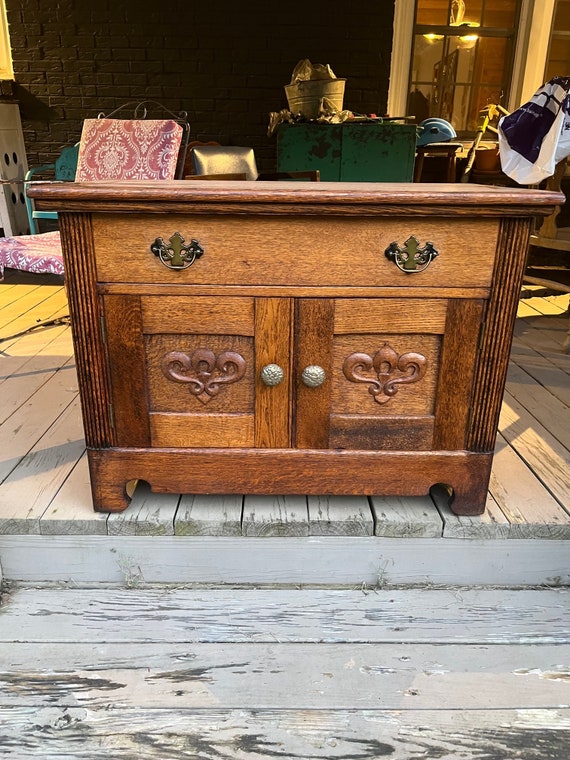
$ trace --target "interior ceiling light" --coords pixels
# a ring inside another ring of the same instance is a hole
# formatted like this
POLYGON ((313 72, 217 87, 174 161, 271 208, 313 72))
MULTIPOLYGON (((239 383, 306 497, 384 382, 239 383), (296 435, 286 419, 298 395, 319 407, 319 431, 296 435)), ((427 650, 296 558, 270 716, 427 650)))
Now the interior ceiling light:
MULTIPOLYGON (((452 0, 451 7, 450 26, 473 28, 477 28, 481 25, 477 22, 470 22, 464 20, 466 8, 464 0, 452 0)), ((460 42, 469 45, 474 44, 478 38, 478 34, 469 34, 460 36, 459 37, 460 42)))
MULTIPOLYGON (((461 27, 467 31, 467 29, 477 28, 481 25, 477 22, 464 21, 466 8, 464 0, 454 0, 451 4, 450 18, 449 25, 455 27, 461 27)), ((468 34, 459 36, 459 40, 463 47, 471 47, 478 39, 478 34, 468 34)), ((424 39, 430 43, 434 43, 443 39, 444 35, 432 33, 423 34, 424 39)))

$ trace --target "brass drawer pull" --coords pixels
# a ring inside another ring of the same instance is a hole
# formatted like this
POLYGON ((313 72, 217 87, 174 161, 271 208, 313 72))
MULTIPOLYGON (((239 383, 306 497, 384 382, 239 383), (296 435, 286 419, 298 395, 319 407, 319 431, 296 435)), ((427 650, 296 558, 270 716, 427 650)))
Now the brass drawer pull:
POLYGON ((169 244, 165 243, 164 239, 160 237, 156 238, 150 247, 152 253, 160 259, 161 263, 169 269, 178 270, 182 270, 191 266, 195 260, 203 255, 204 250, 197 240, 192 239, 188 245, 184 245, 185 240, 178 231, 169 240, 169 244))
POLYGON ((326 373, 324 369, 317 365, 309 365, 303 371, 301 377, 303 383, 308 387, 315 388, 320 386, 326 381, 326 373))
POLYGON ((397 242, 392 242, 385 251, 386 257, 394 262, 399 269, 407 274, 418 273, 426 269, 434 258, 439 255, 432 242, 426 242, 424 246, 420 247, 418 239, 412 234, 404 243, 401 248, 397 242))
POLYGON ((260 375, 261 375, 261 379, 266 386, 273 387, 278 385, 284 380, 284 371, 278 364, 268 364, 262 368, 260 375))

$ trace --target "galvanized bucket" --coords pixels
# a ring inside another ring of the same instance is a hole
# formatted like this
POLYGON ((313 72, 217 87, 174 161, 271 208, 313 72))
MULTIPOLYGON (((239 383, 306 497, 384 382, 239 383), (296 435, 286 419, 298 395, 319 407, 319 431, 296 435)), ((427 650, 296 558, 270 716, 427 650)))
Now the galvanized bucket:
POLYGON ((325 79, 303 80, 284 86, 290 110, 292 114, 299 114, 309 119, 315 119, 319 114, 319 107, 322 98, 326 98, 333 103, 335 110, 342 112, 346 79, 325 79))

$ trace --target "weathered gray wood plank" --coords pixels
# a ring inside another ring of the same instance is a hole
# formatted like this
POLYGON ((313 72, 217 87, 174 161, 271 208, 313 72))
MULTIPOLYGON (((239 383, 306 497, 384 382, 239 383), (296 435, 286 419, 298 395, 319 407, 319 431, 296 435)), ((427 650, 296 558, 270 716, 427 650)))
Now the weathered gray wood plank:
POLYGON ((482 515, 474 516, 459 516, 454 514, 450 508, 447 489, 443 486, 437 485, 431 489, 431 495, 444 522, 443 533, 444 538, 456 538, 486 540, 508 539, 516 537, 511 525, 492 495, 488 492, 485 511, 482 515))
POLYGON ((176 535, 186 536, 195 535, 225 536, 230 535, 241 536, 241 529, 243 499, 243 495, 207 495, 182 495, 174 520, 174 530, 176 535))
POLYGON ((13 582, 29 584, 59 583, 80 585, 102 583, 125 584, 124 566, 139 567, 135 574, 146 583, 186 584, 190 583, 269 584, 316 584, 375 587, 381 581, 382 585, 412 584, 483 585, 487 584, 535 586, 542 584, 558 586, 570 583, 567 541, 527 539, 466 540, 455 538, 439 539, 421 538, 421 545, 411 538, 352 537, 348 536, 261 538, 252 537, 108 536, 60 536, 0 535, 0 554, 5 578, 13 582))
POLYGON ((309 532, 309 524, 307 502, 307 496, 295 496, 245 495, 243 504, 242 533, 246 536, 307 536, 309 532))
POLYGON ((273 760, 277 757, 288 759, 367 760, 385 757, 395 760, 418 758, 477 760, 484 758, 506 760, 565 760, 570 734, 570 711, 566 709, 510 710, 425 710, 403 709, 395 711, 373 710, 293 710, 251 709, 225 710, 214 707, 198 710, 180 708, 172 710, 118 707, 73 707, 28 707, 0 708, 0 751, 19 758, 41 758, 45 760, 109 760, 175 760, 201 757, 205 760, 273 760))
POLYGON ((0 482, 6 478, 10 473, 37 443, 42 436, 75 399, 78 393, 75 373, 68 373, 63 369, 53 375, 31 398, 28 402, 8 418, 0 428, 0 482))
POLYGON ((147 644, 35 644, 35 650, 13 643, 0 658, 0 706, 68 706, 103 707, 111 702, 124 706, 149 708, 159 705, 165 709, 209 707, 223 708, 340 709, 407 709, 480 709, 492 704, 497 709, 528 709, 557 708, 570 702, 570 673, 562 647, 500 645, 482 648, 478 645, 412 646, 401 644, 284 644, 259 642, 246 644, 188 644, 184 647, 162 644, 165 654, 157 656, 156 645, 147 655, 147 644), (79 663, 71 667, 66 655, 79 663), (28 662, 19 664, 25 653, 28 662))
POLYGON ((570 393, 568 386, 568 378, 569 370, 567 365, 570 355, 562 353, 563 338, 558 339, 559 347, 555 350, 547 350, 540 346, 541 335, 532 346, 523 341, 522 337, 518 337, 515 330, 510 359, 523 368, 527 372, 547 386, 551 392, 567 404, 570 393))
POLYGON ((359 590, 315 589, 298 590, 280 589, 136 589, 70 589, 17 589, 5 601, 0 629, 0 641, 104 642, 267 642, 328 643, 341 642, 380 643, 385 642, 479 644, 570 644, 570 590, 438 589, 394 589, 365 593, 359 590))
POLYGON ((336 536, 340 535, 361 536, 371 536, 374 532, 374 522, 368 498, 364 496, 308 496, 309 522, 309 531, 312 536, 336 536))
POLYGON ((446 494, 437 488, 432 490, 432 495, 445 521, 444 537, 490 539, 519 539, 568 540, 570 536, 570 517, 557 501, 500 434, 497 438, 489 488, 490 492, 485 513, 479 516, 458 516, 452 513, 447 504, 446 494))
MULTIPOLYGON (((4 450, 6 457, 0 463, 0 469, 9 474, 0 486, 0 533, 40 533, 39 521, 51 501, 85 450, 81 420, 80 405, 76 390, 63 387, 58 381, 48 395, 56 407, 55 412, 48 418, 54 423, 44 432, 43 428, 35 429, 34 424, 37 420, 36 412, 28 419, 24 419, 19 410, 0 430, 0 439, 11 430, 15 431, 14 440, 4 450), (16 431, 14 427, 17 423, 16 416, 22 426, 16 431), (28 445, 29 449, 25 457, 24 450, 28 445), (56 400, 58 392, 62 397, 56 400)), ((34 401, 35 408, 39 401, 34 401)), ((44 425, 46 418, 44 409, 44 425)))
MULTIPOLYGON (((570 510, 570 456, 568 450, 563 446, 518 403, 509 393, 505 392, 500 418, 499 429, 506 440, 538 476, 562 507, 570 510)), ((564 524, 568 516, 549 514, 546 508, 544 516, 556 523, 564 524)))
POLYGON ((148 483, 138 483, 135 490, 130 504, 124 512, 108 514, 107 529, 109 535, 157 536, 166 535, 174 535, 174 520, 180 496, 176 494, 156 494, 151 492, 148 483))
POLYGON ((45 535, 107 535, 107 514, 94 512, 92 503, 87 456, 84 452, 48 507, 40 517, 40 534, 45 535))
MULTIPOLYGON (((27 354, 15 356, 3 356, 0 365, 2 394, 0 405, 0 425, 30 398, 48 379, 65 365, 65 374, 75 375, 75 369, 72 361, 73 353, 69 326, 64 327, 55 327, 48 332, 44 331, 41 335, 30 335, 26 341, 19 341, 19 350, 25 345, 27 354), (42 344, 33 346, 38 343, 38 337, 42 344)), ((70 378, 71 383, 76 378, 70 378)), ((4 348, 0 343, 0 349, 4 348)))
POLYGON ((526 371, 513 362, 510 362, 508 371, 507 390, 516 401, 520 404, 564 446, 570 450, 570 408, 551 393, 549 389, 535 382, 526 371))
POLYGON ((442 520, 430 496, 413 496, 407 497, 389 496, 370 496, 370 504, 374 521, 374 532, 375 536, 392 537, 441 537, 443 529, 442 520))

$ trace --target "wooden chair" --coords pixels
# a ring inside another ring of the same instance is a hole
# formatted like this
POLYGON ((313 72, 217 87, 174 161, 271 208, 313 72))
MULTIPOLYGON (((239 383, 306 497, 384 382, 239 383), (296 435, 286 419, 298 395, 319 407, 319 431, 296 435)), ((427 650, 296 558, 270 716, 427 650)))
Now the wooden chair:
POLYGON ((30 234, 33 235, 40 233, 39 225, 37 224, 37 220, 57 220, 57 212, 36 210, 32 201, 27 195, 26 190, 30 182, 44 175, 56 181, 74 181, 76 172, 79 148, 79 142, 72 146, 67 146, 63 148, 59 156, 54 163, 31 167, 26 173, 24 182, 25 202, 27 211, 30 234))

